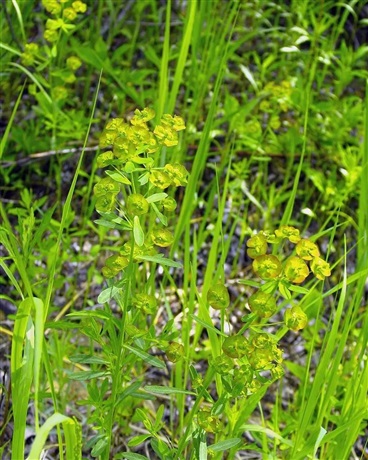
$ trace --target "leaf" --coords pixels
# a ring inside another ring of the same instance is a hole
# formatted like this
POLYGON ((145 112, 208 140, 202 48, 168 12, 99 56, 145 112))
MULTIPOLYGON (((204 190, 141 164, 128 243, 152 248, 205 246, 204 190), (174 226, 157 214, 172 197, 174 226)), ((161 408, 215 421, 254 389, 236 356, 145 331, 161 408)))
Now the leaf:
POLYGON ((107 170, 106 173, 107 175, 117 182, 128 185, 132 185, 131 184, 130 180, 121 173, 111 171, 107 170))
POLYGON ((288 289, 291 291, 302 294, 308 294, 309 292, 309 290, 303 287, 291 284, 292 285, 288 286, 288 289))
POLYGON ((150 256, 141 255, 136 257, 138 258, 136 259, 143 260, 144 260, 152 262, 171 267, 178 268, 182 268, 182 264, 166 258, 162 255, 150 256))
POLYGON ((138 216, 134 216, 133 229, 134 240, 136 244, 140 247, 142 247, 144 243, 145 237, 144 238, 144 233, 141 226, 140 221, 138 216))
POLYGON ((208 323, 202 319, 195 315, 190 314, 189 316, 193 318, 195 321, 203 326, 208 330, 210 330, 214 332, 219 335, 224 336, 222 337, 227 337, 227 335, 221 331, 217 329, 212 325, 208 323))
POLYGON ((126 348, 139 357, 144 361, 153 366, 162 369, 166 369, 166 365, 162 361, 155 357, 145 352, 144 350, 133 347, 128 345, 124 345, 124 348, 126 348))
POLYGON ((159 210, 156 205, 152 202, 151 201, 151 206, 156 214, 161 223, 166 227, 168 224, 166 216, 163 215, 159 210))
POLYGON ((285 284, 280 282, 278 287, 279 289, 280 294, 286 299, 291 299, 291 294, 288 288, 285 284))
POLYGON ((196 395, 196 393, 190 391, 177 388, 173 387, 160 386, 156 385, 147 385, 143 387, 145 391, 156 394, 162 394, 166 395, 179 394, 196 395))
POLYGON ((168 195, 169 194, 162 192, 164 193, 156 193, 146 198, 149 203, 157 202, 162 200, 166 198, 168 195))
POLYGON ((100 293, 97 299, 97 302, 101 304, 105 303, 109 301, 113 298, 114 298, 116 294, 118 294, 121 289, 122 288, 118 288, 115 286, 111 286, 104 290, 100 293))
POLYGON ((241 438, 232 438, 224 441, 221 441, 217 443, 210 446, 209 446, 212 451, 215 452, 222 452, 236 446, 241 442, 241 438))
POLYGON ((99 439, 99 440, 95 445, 92 450, 91 453, 92 456, 95 457, 99 456, 106 448, 108 444, 108 439, 105 437, 101 438, 103 439, 99 439))
POLYGON ((108 363, 109 362, 97 356, 91 355, 78 354, 70 357, 69 359, 71 362, 89 364, 100 364, 107 365, 108 363))
POLYGON ((68 377, 72 380, 81 381, 90 380, 96 378, 103 377, 109 375, 109 372, 105 371, 77 371, 79 372, 70 373, 68 377))

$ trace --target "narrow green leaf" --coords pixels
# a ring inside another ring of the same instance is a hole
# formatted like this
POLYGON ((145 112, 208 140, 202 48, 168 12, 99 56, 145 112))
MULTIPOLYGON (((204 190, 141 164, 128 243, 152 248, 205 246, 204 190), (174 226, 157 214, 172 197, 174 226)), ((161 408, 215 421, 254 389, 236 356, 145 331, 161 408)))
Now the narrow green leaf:
MULTIPOLYGON (((140 435, 136 436, 130 440, 129 441, 127 445, 130 447, 135 447, 141 444, 147 439, 151 437, 151 435, 149 434, 143 434, 145 435, 140 435)), ((125 453, 123 458, 128 458, 125 453)), ((134 454, 132 455, 136 455, 138 454, 134 454)), ((143 458, 145 458, 144 456, 143 458)))
POLYGON ((156 193, 146 198, 149 203, 152 203, 160 201, 166 198, 169 195, 166 193, 156 193))
POLYGON ((212 451, 217 452, 222 452, 226 450, 230 449, 236 446, 240 443, 241 443, 241 439, 239 438, 232 438, 224 441, 221 441, 217 443, 210 446, 209 446, 212 451))
POLYGON ((140 223, 139 217, 138 216, 134 216, 133 225, 133 230, 134 240, 136 244, 140 247, 142 247, 144 243, 145 239, 144 233, 140 223))
POLYGON ((173 394, 179 394, 196 395, 196 393, 190 391, 177 388, 173 387, 160 386, 152 385, 148 385, 143 387, 144 390, 151 393, 158 394, 172 395, 173 394))
POLYGON ((164 362, 140 349, 128 345, 124 345, 124 348, 126 348, 139 357, 144 361, 153 366, 162 369, 166 369, 166 366, 164 362))
POLYGON ((80 381, 90 380, 95 378, 104 377, 109 375, 109 372, 105 371, 78 371, 80 372, 75 372, 71 373, 68 375, 69 379, 73 380, 80 381))
POLYGON ((170 259, 166 258, 162 255, 153 256, 149 256, 141 255, 143 256, 138 256, 137 259, 144 260, 156 263, 161 265, 166 266, 177 268, 182 268, 182 264, 174 261, 170 259))
POLYGON ((131 181, 125 176, 121 173, 111 171, 107 170, 106 173, 109 176, 114 180, 117 182, 127 185, 131 185, 131 181))
POLYGON ((221 331, 217 329, 212 325, 203 320, 197 316, 191 314, 190 317, 192 317, 195 321, 203 326, 207 329, 210 330, 223 337, 227 337, 227 335, 221 331))
POLYGON ((99 304, 103 304, 108 302, 118 294, 121 290, 121 288, 117 288, 116 286, 111 286, 102 291, 99 295, 97 299, 97 301, 99 304))

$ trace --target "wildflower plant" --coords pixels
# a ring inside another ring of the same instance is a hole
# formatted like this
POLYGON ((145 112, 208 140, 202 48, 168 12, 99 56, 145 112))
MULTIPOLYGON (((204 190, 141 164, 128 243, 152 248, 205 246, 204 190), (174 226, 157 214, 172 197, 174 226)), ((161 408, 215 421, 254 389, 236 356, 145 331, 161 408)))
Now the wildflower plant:
POLYGON ((96 210, 103 217, 97 222, 107 227, 130 232, 132 238, 121 247, 119 254, 107 259, 103 272, 105 277, 112 278, 120 274, 127 266, 128 258, 131 252, 135 261, 143 260, 145 256, 154 257, 158 255, 158 248, 170 247, 174 239, 173 234, 168 227, 168 217, 176 208, 177 204, 174 198, 168 194, 169 189, 187 185, 188 172, 183 165, 176 163, 168 163, 163 166, 157 165, 155 159, 163 148, 176 146, 178 142, 178 131, 185 129, 184 121, 181 117, 165 114, 154 128, 150 129, 148 124, 156 115, 152 109, 146 108, 141 111, 137 109, 128 123, 118 117, 108 122, 100 138, 100 148, 110 148, 97 157, 97 165, 105 170, 106 177, 102 178, 94 187, 95 203, 96 210))
MULTIPOLYGON (((172 244, 174 237, 169 225, 171 216, 177 205, 175 199, 168 194, 187 183, 188 172, 183 165, 176 163, 159 164, 162 150, 176 146, 179 141, 178 132, 186 128, 182 117, 165 114, 156 126, 150 127, 156 113, 150 108, 134 111, 134 115, 128 122, 121 118, 114 118, 107 123, 100 137, 100 147, 106 150, 97 156, 97 166, 104 169, 104 175, 94 186, 95 209, 100 215, 97 224, 121 233, 121 245, 105 260, 101 273, 109 286, 98 297, 99 302, 107 304, 114 298, 121 308, 122 315, 119 321, 107 305, 104 316, 89 315, 82 332, 100 345, 104 351, 107 369, 104 375, 108 377, 111 393, 108 401, 96 400, 96 392, 102 395, 103 384, 98 381, 93 385, 88 386, 89 398, 94 398, 95 411, 90 420, 98 434, 94 439, 92 455, 108 458, 112 441, 112 432, 117 414, 124 416, 119 402, 130 381, 124 377, 133 374, 139 379, 137 390, 143 382, 139 372, 144 373, 145 363, 160 368, 165 368, 165 363, 150 354, 151 347, 157 347, 164 352, 167 360, 175 363, 183 358, 183 345, 176 340, 178 334, 172 332, 172 321, 159 336, 152 325, 159 306, 154 291, 155 283, 149 283, 143 268, 157 263, 163 266, 176 267, 181 265, 165 256, 160 252, 172 244), (103 330, 107 331, 103 338, 99 332, 103 330)), ((84 372, 74 374, 71 378, 84 379, 89 377, 84 372)), ((141 398, 131 399, 131 408, 139 406, 141 398)), ((101 376, 97 372, 92 378, 101 376)))
MULTIPOLYGON (((318 246, 309 239, 302 238, 296 228, 284 225, 276 229, 274 233, 260 232, 247 241, 247 254, 253 260, 252 267, 254 272, 263 282, 255 283, 258 287, 248 300, 248 304, 251 314, 243 317, 244 325, 237 334, 227 336, 222 342, 221 353, 209 361, 210 366, 219 377, 223 394, 219 401, 224 399, 224 393, 227 399, 248 397, 270 383, 280 378, 284 375, 282 352, 278 345, 278 336, 265 331, 266 322, 279 311, 278 299, 283 297, 287 301, 291 299, 293 291, 299 294, 305 294, 309 291, 299 286, 311 273, 320 281, 331 274, 329 264, 321 258, 318 246), (281 250, 291 244, 295 246, 295 255, 284 255, 281 250), (269 253, 270 245, 275 249, 269 253)), ((217 283, 210 288, 207 294, 207 302, 208 306, 221 311, 224 316, 230 304, 229 292, 223 283, 217 283)), ((296 332, 306 327, 309 319, 298 303, 284 310, 284 324, 287 329, 296 332)), ((217 401, 211 409, 205 406, 198 415, 197 425, 208 433, 214 433, 214 419, 219 426, 220 424, 216 416, 217 401)), ((241 284, 249 284, 248 280, 240 280, 241 284)))

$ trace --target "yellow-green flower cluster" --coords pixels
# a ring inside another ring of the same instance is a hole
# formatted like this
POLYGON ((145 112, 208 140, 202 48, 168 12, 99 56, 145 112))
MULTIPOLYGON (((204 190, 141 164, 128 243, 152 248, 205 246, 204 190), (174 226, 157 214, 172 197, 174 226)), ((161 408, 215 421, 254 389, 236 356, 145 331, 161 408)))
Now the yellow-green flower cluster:
POLYGON ((59 31, 61 30, 67 32, 75 27, 72 23, 80 13, 85 13, 87 9, 87 5, 81 1, 73 1, 71 4, 70 0, 42 0, 42 3, 47 12, 54 16, 56 18, 48 19, 46 23, 46 29, 44 33, 44 38, 51 43, 57 41, 59 37, 59 31))
POLYGON ((39 50, 39 46, 35 43, 29 43, 25 45, 25 47, 24 51, 21 56, 21 61, 23 65, 28 66, 32 66, 35 62, 36 61, 39 50))
MULTIPOLYGON (((266 282, 265 291, 261 289, 251 296, 248 302, 250 310, 261 318, 268 318, 277 312, 276 300, 272 297, 277 288, 284 297, 291 298, 288 286, 304 283, 311 271, 317 279, 322 280, 331 275, 330 265, 320 257, 320 252, 317 245, 310 240, 301 238, 299 230, 291 226, 284 225, 275 230, 274 234, 262 232, 250 238, 247 243, 249 257, 253 258, 252 267, 256 275, 266 282), (273 254, 267 254, 268 248, 268 243, 275 244, 281 243, 284 239, 295 245, 296 255, 291 255, 283 261, 280 257, 273 254)), ((304 312, 298 307, 294 307, 286 311, 284 319, 287 326, 293 330, 298 330, 306 326, 308 320, 304 312)))
POLYGON ((279 84, 272 82, 267 83, 264 88, 264 93, 266 97, 260 104, 260 109, 265 112, 280 111, 284 112, 288 111, 291 107, 291 97, 293 90, 292 81, 284 80, 279 84))
MULTIPOLYGON (((107 168, 108 177, 102 179, 94 186, 94 194, 96 198, 96 210, 106 219, 114 220, 116 211, 119 215, 119 219, 125 221, 125 229, 132 231, 134 238, 133 259, 137 261, 141 256, 156 255, 153 246, 165 248, 173 243, 174 237, 171 231, 167 228, 167 217, 165 213, 173 212, 176 208, 177 204, 174 198, 170 197, 166 191, 170 187, 185 186, 187 182, 188 172, 184 166, 178 163, 168 163, 163 166, 155 166, 155 159, 161 149, 178 145, 178 131, 185 129, 184 120, 179 116, 167 114, 163 115, 159 124, 152 128, 149 124, 155 117, 155 113, 150 107, 142 110, 135 110, 134 115, 129 121, 119 118, 111 119, 106 125, 100 139, 100 147, 110 149, 97 156, 97 167, 107 168), (150 211, 156 214, 156 226, 145 236, 145 227, 148 223, 150 211), (117 197, 122 191, 123 199, 117 197)), ((113 277, 118 273, 104 267, 104 276, 113 277)), ((130 256, 129 252, 121 255, 130 256)), ((115 224, 110 224, 113 229, 115 224)), ((69 61, 69 65, 75 64, 69 61)))
POLYGON ((281 365, 282 363, 282 351, 277 347, 277 343, 267 333, 252 333, 249 339, 240 334, 226 337, 223 342, 222 347, 222 354, 211 360, 211 365, 214 369, 221 377, 226 388, 234 397, 241 396, 245 396, 254 392, 261 386, 260 372, 269 371, 272 380, 279 378, 283 373, 281 365))

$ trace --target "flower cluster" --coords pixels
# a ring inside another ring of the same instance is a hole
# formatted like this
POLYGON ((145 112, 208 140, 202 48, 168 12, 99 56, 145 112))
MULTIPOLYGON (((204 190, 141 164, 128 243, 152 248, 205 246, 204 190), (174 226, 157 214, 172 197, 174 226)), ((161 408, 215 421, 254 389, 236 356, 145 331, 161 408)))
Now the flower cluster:
MULTIPOLYGON (((222 353, 211 361, 211 365, 214 369, 221 377, 224 387, 228 393, 234 397, 241 396, 245 396, 254 392, 260 387, 264 378, 260 373, 264 371, 269 371, 272 380, 279 378, 283 374, 283 370, 281 366, 282 360, 282 352, 277 346, 276 342, 269 334, 256 332, 252 331, 248 339, 242 333, 226 337, 222 344, 222 353)), ((224 310, 230 305, 230 298, 226 286, 221 283, 218 283, 209 289, 207 296, 207 304, 213 308, 224 310)))
POLYGON ((97 157, 97 167, 106 168, 106 177, 102 178, 94 187, 94 194, 96 198, 95 209, 102 215, 105 222, 109 221, 108 227, 128 230, 133 233, 134 241, 133 248, 130 242, 126 243, 118 254, 108 258, 102 270, 104 277, 113 278, 127 266, 130 254, 136 262, 143 256, 154 256, 156 252, 154 246, 165 248, 173 244, 174 236, 167 227, 167 215, 176 209, 177 203, 165 190, 186 185, 188 173, 185 167, 178 163, 168 163, 163 166, 155 166, 155 159, 162 148, 178 145, 178 132, 186 128, 182 117, 165 114, 154 128, 150 128, 148 124, 155 116, 155 112, 148 107, 141 111, 137 109, 128 123, 123 118, 114 118, 108 122, 100 138, 100 148, 110 148, 97 157), (156 216, 156 224, 146 233, 144 229, 151 212, 156 216))
MULTIPOLYGON (((279 379, 284 374, 282 352, 278 345, 276 336, 268 333, 258 327, 253 327, 252 324, 257 318, 268 319, 277 312, 276 292, 287 299, 291 298, 291 291, 302 293, 308 292, 299 286, 307 277, 311 271, 317 279, 322 280, 331 274, 329 264, 322 259, 317 245, 309 239, 303 239, 296 228, 289 226, 282 226, 273 233, 261 232, 250 238, 247 242, 247 253, 253 260, 252 266, 254 271, 262 280, 258 289, 248 298, 248 304, 252 314, 245 317, 247 324, 235 335, 229 335, 222 341, 222 353, 211 360, 210 365, 219 376, 224 389, 231 397, 243 397, 255 392, 265 383, 279 379), (286 240, 295 246, 295 254, 286 258, 275 255, 279 247, 286 240), (277 245, 272 255, 268 253, 269 244, 277 245)), ((220 311, 224 314, 230 303, 229 293, 224 283, 218 282, 208 290, 206 300, 209 307, 220 311)), ((290 330, 298 331, 306 326, 308 322, 307 316, 299 305, 295 305, 284 312, 284 322, 290 330)), ((206 431, 215 433, 221 425, 217 412, 206 407, 200 411, 197 419, 198 425, 206 431)), ((194 390, 201 385, 201 381, 196 374, 192 378, 192 383, 194 390)))
MULTIPOLYGON (((293 290, 293 285, 298 285, 304 282, 311 271, 317 279, 323 280, 332 273, 329 264, 320 257, 320 252, 317 245, 312 240, 300 238, 299 230, 290 226, 282 226, 272 234, 261 232, 249 239, 247 243, 247 253, 253 260, 252 267, 254 272, 266 283, 249 298, 249 308, 261 318, 270 318, 277 310, 276 301, 273 294, 278 290, 285 298, 291 298, 290 290, 293 290), (295 245, 295 254, 282 261, 277 255, 267 254, 268 243, 279 244, 285 239, 295 245)), ((307 325, 307 317, 298 305, 285 312, 285 323, 291 330, 299 330, 307 325)))
POLYGON ((72 23, 77 17, 78 13, 85 13, 87 9, 87 5, 81 1, 78 0, 74 1, 70 4, 70 0, 43 0, 42 3, 47 12, 55 17, 48 19, 46 23, 46 29, 44 33, 44 37, 47 41, 52 43, 58 40, 60 31, 67 33, 76 26, 72 23))
POLYGON ((21 55, 21 60, 22 64, 26 66, 30 66, 34 65, 37 59, 39 52, 39 48, 38 44, 34 43, 27 43, 25 46, 23 53, 21 55))
MULTIPOLYGON (((21 61, 24 66, 35 66, 37 70, 42 71, 46 62, 56 56, 58 52, 55 44, 59 37, 59 32, 63 31, 67 33, 75 27, 70 21, 74 20, 78 13, 85 13, 87 5, 80 1, 75 1, 68 6, 69 1, 43 0, 43 5, 48 12, 55 17, 47 19, 46 24, 46 29, 44 33, 44 37, 48 42, 52 43, 52 49, 49 49, 48 44, 41 47, 36 43, 27 43, 21 56, 21 61)), ((77 56, 71 55, 66 59, 65 66, 57 69, 52 72, 54 86, 51 89, 51 95, 54 101, 63 101, 67 99, 69 94, 67 85, 73 84, 77 79, 76 72, 82 64, 81 60, 77 56)), ((37 86, 34 84, 29 85, 29 93, 37 97, 37 86)))

